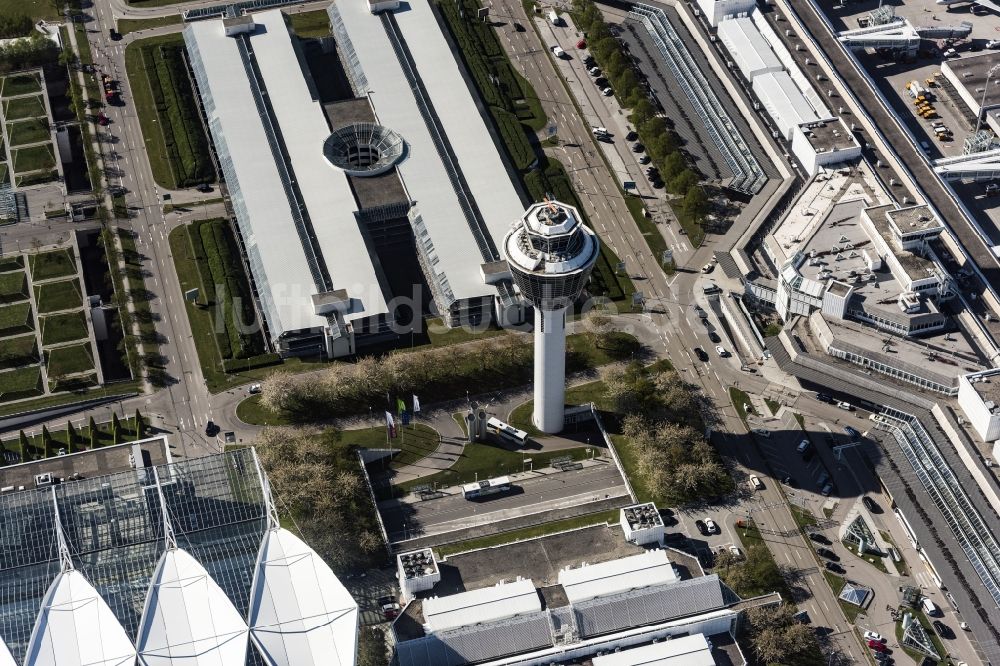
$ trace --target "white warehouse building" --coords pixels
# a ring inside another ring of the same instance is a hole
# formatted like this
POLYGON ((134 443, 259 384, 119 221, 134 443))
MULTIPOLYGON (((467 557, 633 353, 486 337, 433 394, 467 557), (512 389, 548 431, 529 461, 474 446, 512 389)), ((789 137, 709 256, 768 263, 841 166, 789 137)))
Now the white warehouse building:
POLYGON ((819 121, 815 111, 785 71, 763 73, 753 79, 752 87, 755 94, 775 125, 778 132, 787 140, 791 140, 796 127, 804 123, 819 121))
POLYGON ((784 69, 781 62, 750 18, 746 17, 725 18, 719 23, 717 31, 718 37, 726 48, 733 61, 748 81, 753 81, 756 76, 771 72, 779 72, 784 69))
POLYGON ((753 11, 756 6, 755 0, 698 0, 697 5, 704 14, 707 22, 712 26, 715 27, 728 16, 734 16, 742 14, 747 14, 753 11))
POLYGON ((1000 441, 1000 369, 992 369, 981 372, 959 376, 958 402, 970 424, 982 440, 986 443, 1000 441))

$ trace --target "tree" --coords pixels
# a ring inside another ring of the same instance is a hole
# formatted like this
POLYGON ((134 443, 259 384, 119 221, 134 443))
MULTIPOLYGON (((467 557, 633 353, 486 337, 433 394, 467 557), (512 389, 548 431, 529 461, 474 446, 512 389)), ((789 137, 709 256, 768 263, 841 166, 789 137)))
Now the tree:
POLYGON ((688 188, 681 206, 683 213, 691 219, 697 221, 704 217, 708 210, 709 200, 703 189, 699 186, 695 186, 688 188))
POLYGON ((48 430, 47 426, 43 425, 42 430, 42 437, 44 457, 48 458, 53 455, 53 441, 51 435, 48 430))
POLYGON ((357 656, 357 666, 388 666, 388 662, 386 645, 384 633, 380 627, 362 627, 359 633, 359 644, 357 656))
POLYGON ((815 636, 809 628, 794 619, 795 608, 789 604, 782 604, 775 606, 757 606, 746 610, 747 629, 751 645, 759 661, 766 663, 796 663, 806 654, 816 649, 815 636))
POLYGON ((77 434, 72 422, 68 420, 66 429, 67 443, 68 449, 71 453, 77 441, 77 434))
POLYGON ((112 435, 116 437, 121 429, 121 423, 117 413, 112 412, 112 435))
POLYGON ((616 47, 605 60, 604 69, 605 73, 610 80, 617 80, 622 74, 628 66, 625 58, 616 47))
POLYGON ((99 435, 97 425, 92 415, 88 420, 89 448, 92 450, 98 447, 98 437, 99 435))
POLYGON ((631 117, 631 121, 637 128, 640 127, 656 114, 656 110, 652 103, 644 97, 636 101, 632 108, 631 117))
POLYGON ((30 460, 29 453, 29 441, 24 431, 25 430, 20 430, 18 443, 19 449, 19 454, 20 462, 26 462, 30 460))
POLYGON ((665 178, 669 180, 674 178, 680 174, 686 167, 686 162, 684 156, 678 151, 673 151, 668 154, 661 165, 662 172, 665 178))
POLYGON ((135 411, 134 417, 135 439, 138 440, 142 438, 145 430, 143 418, 138 408, 135 411))
POLYGON ((678 194, 686 193, 688 189, 698 184, 699 178, 697 174, 689 168, 685 168, 675 177, 668 181, 668 186, 671 193, 678 194))

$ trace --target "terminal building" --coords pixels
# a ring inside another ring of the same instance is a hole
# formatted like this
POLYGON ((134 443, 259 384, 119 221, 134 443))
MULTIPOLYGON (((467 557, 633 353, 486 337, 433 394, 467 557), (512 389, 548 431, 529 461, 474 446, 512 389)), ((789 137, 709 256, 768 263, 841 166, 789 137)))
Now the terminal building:
POLYGON ((375 14, 364 0, 354 0, 329 7, 333 37, 308 47, 290 32, 279 9, 194 22, 185 29, 184 36, 214 146, 229 191, 260 314, 272 348, 283 355, 349 356, 356 348, 411 330, 407 318, 436 313, 450 326, 487 321, 519 322, 525 313, 497 247, 510 225, 522 215, 524 206, 470 90, 426 0, 410 3, 406 12, 375 14), (403 298, 413 304, 411 313, 394 304, 403 298))
POLYGON ((322 559, 294 534, 280 527, 265 475, 251 447, 202 458, 174 461, 166 438, 152 439, 5 467, 0 472, 5 491, 0 497, 0 531, 5 545, 0 552, 0 663, 24 666, 122 666, 137 663, 147 666, 216 664, 258 666, 354 665, 358 626, 358 606, 322 559))

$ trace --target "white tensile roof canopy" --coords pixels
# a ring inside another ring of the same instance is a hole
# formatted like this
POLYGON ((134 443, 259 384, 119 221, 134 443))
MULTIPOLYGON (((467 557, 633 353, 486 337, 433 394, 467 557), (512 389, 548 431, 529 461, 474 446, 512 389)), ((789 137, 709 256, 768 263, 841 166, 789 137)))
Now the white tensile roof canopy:
POLYGON ((309 666, 323 664, 329 666, 354 666, 358 624, 358 605, 324 561, 294 534, 277 526, 267 532, 259 552, 252 588, 250 614, 251 637, 270 666, 309 666))
MULTIPOLYGON (((49 587, 33 630, 24 662, 25 666, 132 666, 135 662, 136 650, 130 638, 107 604, 81 572, 70 569, 61 572, 49 587)), ((8 664, 3 653, 0 649, 0 666, 8 664)))
POLYGON ((17 664, 10 652, 9 649, 2 639, 0 639, 0 666, 17 666, 17 664))
POLYGON ((248 625, 224 592, 200 563, 184 550, 174 547, 164 552, 152 579, 147 597, 137 643, 140 661, 143 666, 245 666, 248 637, 248 625))

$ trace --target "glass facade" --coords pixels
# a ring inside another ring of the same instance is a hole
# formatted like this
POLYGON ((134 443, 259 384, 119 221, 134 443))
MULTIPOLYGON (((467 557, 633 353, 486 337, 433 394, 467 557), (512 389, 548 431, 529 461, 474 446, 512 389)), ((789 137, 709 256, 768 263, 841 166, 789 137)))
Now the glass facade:
MULTIPOLYGON (((57 501, 59 519, 75 567, 94 585, 129 634, 135 641, 151 576, 165 548, 163 520, 154 475, 147 468, 0 496, 0 635, 20 664, 45 593, 60 569, 55 525, 57 501)), ((267 509, 258 465, 251 449, 242 450, 160 466, 157 470, 167 510, 179 545, 201 563, 246 618, 256 556, 267 527, 267 509)), ((263 664, 255 652, 248 655, 248 664, 263 664)))

